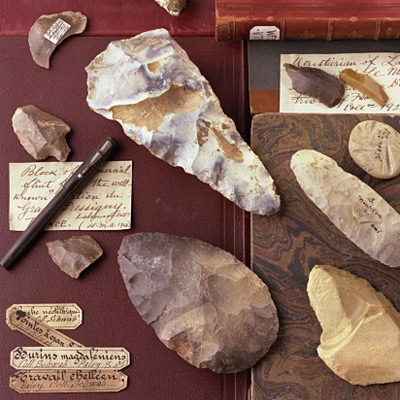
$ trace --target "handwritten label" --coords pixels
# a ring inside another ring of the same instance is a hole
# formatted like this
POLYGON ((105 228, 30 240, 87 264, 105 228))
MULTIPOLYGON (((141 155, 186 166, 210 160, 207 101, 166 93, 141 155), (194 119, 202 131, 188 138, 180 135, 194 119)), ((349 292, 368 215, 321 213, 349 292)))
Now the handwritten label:
POLYGON ((374 113, 387 114, 400 112, 400 53, 341 53, 337 54, 281 54, 280 112, 297 113, 348 113, 353 114, 374 113), (381 107, 365 95, 346 85, 344 98, 338 105, 332 108, 328 108, 315 99, 308 96, 302 95, 293 90, 291 81, 283 66, 286 62, 297 66, 319 68, 328 73, 338 76, 343 69, 350 68, 358 72, 370 75, 375 80, 384 87, 389 99, 386 105, 381 107))
POLYGON ((130 354, 125 348, 89 348, 81 347, 73 348, 51 347, 18 347, 11 352, 10 361, 10 365, 17 369, 104 369, 119 370, 127 367, 130 363, 130 354))
MULTIPOLYGON (((130 229, 131 225, 132 162, 133 161, 110 161, 105 164, 91 181, 64 206, 62 211, 48 227, 49 230, 119 230, 130 229)), ((10 211, 9 216, 10 230, 23 231, 48 203, 81 164, 77 162, 53 162, 43 163, 10 163, 10 211)))
POLYGON ((7 316, 13 311, 22 311, 29 315, 34 317, 39 321, 46 323, 47 325, 56 329, 74 329, 81 325, 83 317, 82 309, 76 304, 63 304, 15 304, 8 308, 6 312, 7 316))
POLYGON ((10 377, 9 384, 10 388, 20 393, 58 393, 81 392, 118 392, 126 388, 128 383, 128 377, 119 371, 108 371, 95 369, 91 370, 35 370, 19 371, 10 377))
POLYGON ((7 313, 6 321, 7 325, 13 330, 17 330, 43 346, 47 346, 51 347, 55 346, 66 347, 84 347, 80 343, 59 332, 53 328, 40 321, 31 315, 27 315, 23 310, 13 310, 7 313))
POLYGON ((279 40, 280 38, 280 30, 278 27, 274 26, 255 26, 250 30, 249 35, 249 39, 252 40, 279 40))
POLYGON ((44 38, 45 38, 54 44, 58 44, 60 40, 71 27, 71 25, 59 18, 50 26, 50 27, 44 34, 44 38))

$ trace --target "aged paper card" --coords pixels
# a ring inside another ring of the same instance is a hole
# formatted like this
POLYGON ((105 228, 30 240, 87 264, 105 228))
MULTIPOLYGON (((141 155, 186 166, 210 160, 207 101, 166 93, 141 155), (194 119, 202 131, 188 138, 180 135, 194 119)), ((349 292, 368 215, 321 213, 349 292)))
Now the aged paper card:
POLYGON ((21 311, 30 316, 34 317, 38 320, 43 322, 49 326, 58 329, 74 329, 82 324, 83 316, 82 309, 76 304, 59 303, 55 304, 14 304, 6 310, 7 319, 9 319, 10 313, 14 311, 21 311))
POLYGON ((354 113, 358 114, 367 113, 391 114, 400 112, 400 53, 340 53, 338 54, 282 54, 280 70, 281 74, 280 83, 280 112, 293 113, 354 113), (313 98, 300 94, 293 90, 291 81, 283 66, 286 62, 299 67, 310 67, 322 69, 326 72, 338 76, 343 69, 350 68, 358 72, 367 74, 384 87, 389 99, 386 105, 381 107, 366 96, 346 85, 345 95, 341 103, 332 108, 328 108, 313 98))
POLYGON ((7 312, 6 318, 6 322, 10 329, 18 331, 40 344, 44 346, 54 347, 58 346, 65 347, 84 347, 84 346, 41 321, 21 310, 13 310, 9 312, 7 312))
POLYGON ((120 370, 130 365, 130 354, 125 348, 116 348, 94 347, 90 348, 82 347, 71 348, 55 347, 18 347, 13 350, 10 355, 10 365, 16 369, 89 369, 120 370))
POLYGON ((18 371, 10 377, 9 386, 19 393, 62 393, 85 392, 119 392, 127 387, 128 377, 124 374, 118 371, 98 370, 96 369, 87 371, 81 370, 36 370, 18 371))
MULTIPOLYGON (((110 161, 105 164, 83 190, 75 195, 58 216, 47 228, 51 230, 119 230, 130 229, 131 225, 132 166, 132 161, 110 161)), ((41 162, 39 163, 10 163, 10 208, 9 216, 10 230, 22 231, 26 229, 29 224, 40 212, 81 164, 77 162, 41 162)))

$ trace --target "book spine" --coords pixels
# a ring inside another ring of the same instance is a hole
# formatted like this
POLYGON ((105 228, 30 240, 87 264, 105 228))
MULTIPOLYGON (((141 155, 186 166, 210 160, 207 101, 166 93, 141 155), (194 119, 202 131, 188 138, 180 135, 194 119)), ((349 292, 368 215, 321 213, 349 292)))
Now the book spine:
POLYGON ((265 20, 253 21, 235 21, 221 22, 217 21, 216 30, 216 37, 218 41, 235 40, 246 40, 250 39, 250 30, 256 26, 274 26, 280 29, 280 40, 287 40, 294 39, 298 40, 317 39, 327 40, 328 41, 338 39, 370 39, 374 40, 385 39, 400 39, 400 18, 385 20, 368 19, 346 18, 323 18, 307 19, 303 19, 284 19, 275 20, 271 19, 266 22, 265 20))

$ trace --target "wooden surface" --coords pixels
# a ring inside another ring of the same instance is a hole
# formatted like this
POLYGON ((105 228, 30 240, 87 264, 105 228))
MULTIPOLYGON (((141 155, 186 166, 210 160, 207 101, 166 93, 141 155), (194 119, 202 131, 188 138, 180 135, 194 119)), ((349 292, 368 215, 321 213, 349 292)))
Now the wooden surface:
POLYGON ((282 211, 271 218, 252 216, 252 265, 254 270, 268 285, 278 309, 280 328, 277 341, 265 358, 253 370, 252 400, 306 400, 394 400, 400 398, 400 383, 365 387, 353 386, 336 376, 318 357, 316 351, 321 331, 319 323, 310 307, 306 289, 309 272, 315 264, 329 264, 342 268, 368 280, 392 302, 396 308, 400 310, 400 269, 391 269, 370 258, 345 237, 307 197, 302 191, 289 167, 290 158, 298 149, 314 149, 333 157, 344 170, 354 174, 371 186, 387 200, 396 210, 400 212, 400 177, 385 181, 374 179, 361 170, 350 158, 347 148, 349 133, 360 120, 377 119, 388 123, 400 131, 400 118, 388 116, 348 115, 296 115, 271 113, 258 115, 253 119, 252 136, 252 147, 262 160, 274 179, 282 199, 282 211))

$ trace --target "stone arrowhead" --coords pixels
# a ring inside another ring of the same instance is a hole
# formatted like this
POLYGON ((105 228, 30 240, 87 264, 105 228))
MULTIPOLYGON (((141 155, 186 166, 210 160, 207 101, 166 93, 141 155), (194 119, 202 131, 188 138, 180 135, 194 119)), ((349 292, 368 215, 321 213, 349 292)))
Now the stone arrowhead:
POLYGON ((179 16, 182 11, 182 10, 186 8, 186 0, 155 0, 160 6, 164 8, 167 12, 173 16, 179 16))
POLYGON ((189 363, 199 368, 207 368, 219 373, 240 371, 249 368, 265 355, 276 339, 279 326, 276 309, 267 287, 250 269, 229 253, 199 240, 156 233, 139 233, 124 237, 120 248, 118 259, 122 275, 129 295, 137 310, 144 320, 153 327, 160 340, 189 363))
POLYGON ((35 63, 44 68, 49 69, 50 65, 50 58, 56 47, 67 38, 73 35, 79 34, 85 30, 87 22, 86 16, 79 12, 66 11, 60 13, 48 15, 43 15, 39 17, 31 28, 29 33, 28 40, 29 45, 32 56, 35 63))
POLYGON ((94 239, 87 235, 82 236, 75 236, 65 240, 58 240, 46 243, 50 255, 54 263, 64 272, 73 278, 78 279, 82 271, 84 270, 98 259, 103 253, 103 251, 98 243, 94 239))
POLYGON ((145 146, 153 154, 174 166, 182 167, 186 172, 193 174, 245 210, 256 214, 267 215, 277 212, 280 207, 280 198, 276 193, 273 180, 259 159, 237 132, 234 122, 223 113, 219 101, 208 82, 188 57, 185 51, 174 41, 165 29, 146 32, 130 39, 111 42, 106 49, 94 59, 86 69, 88 76, 88 92, 87 101, 90 108, 107 118, 117 120, 122 126, 126 134, 137 143, 145 146))
POLYGON ((307 289, 311 305, 322 327, 321 342, 317 350, 319 356, 334 373, 351 384, 362 385, 379 384, 400 381, 400 315, 382 293, 376 291, 369 282, 346 271, 327 265, 316 265, 310 273, 307 289))
POLYGON ((70 127, 62 120, 32 105, 28 105, 23 107, 17 108, 12 119, 13 128, 21 144, 28 153, 37 160, 43 160, 50 156, 54 157, 59 161, 65 161, 71 149, 69 147, 66 141, 66 134, 70 131, 70 127))

